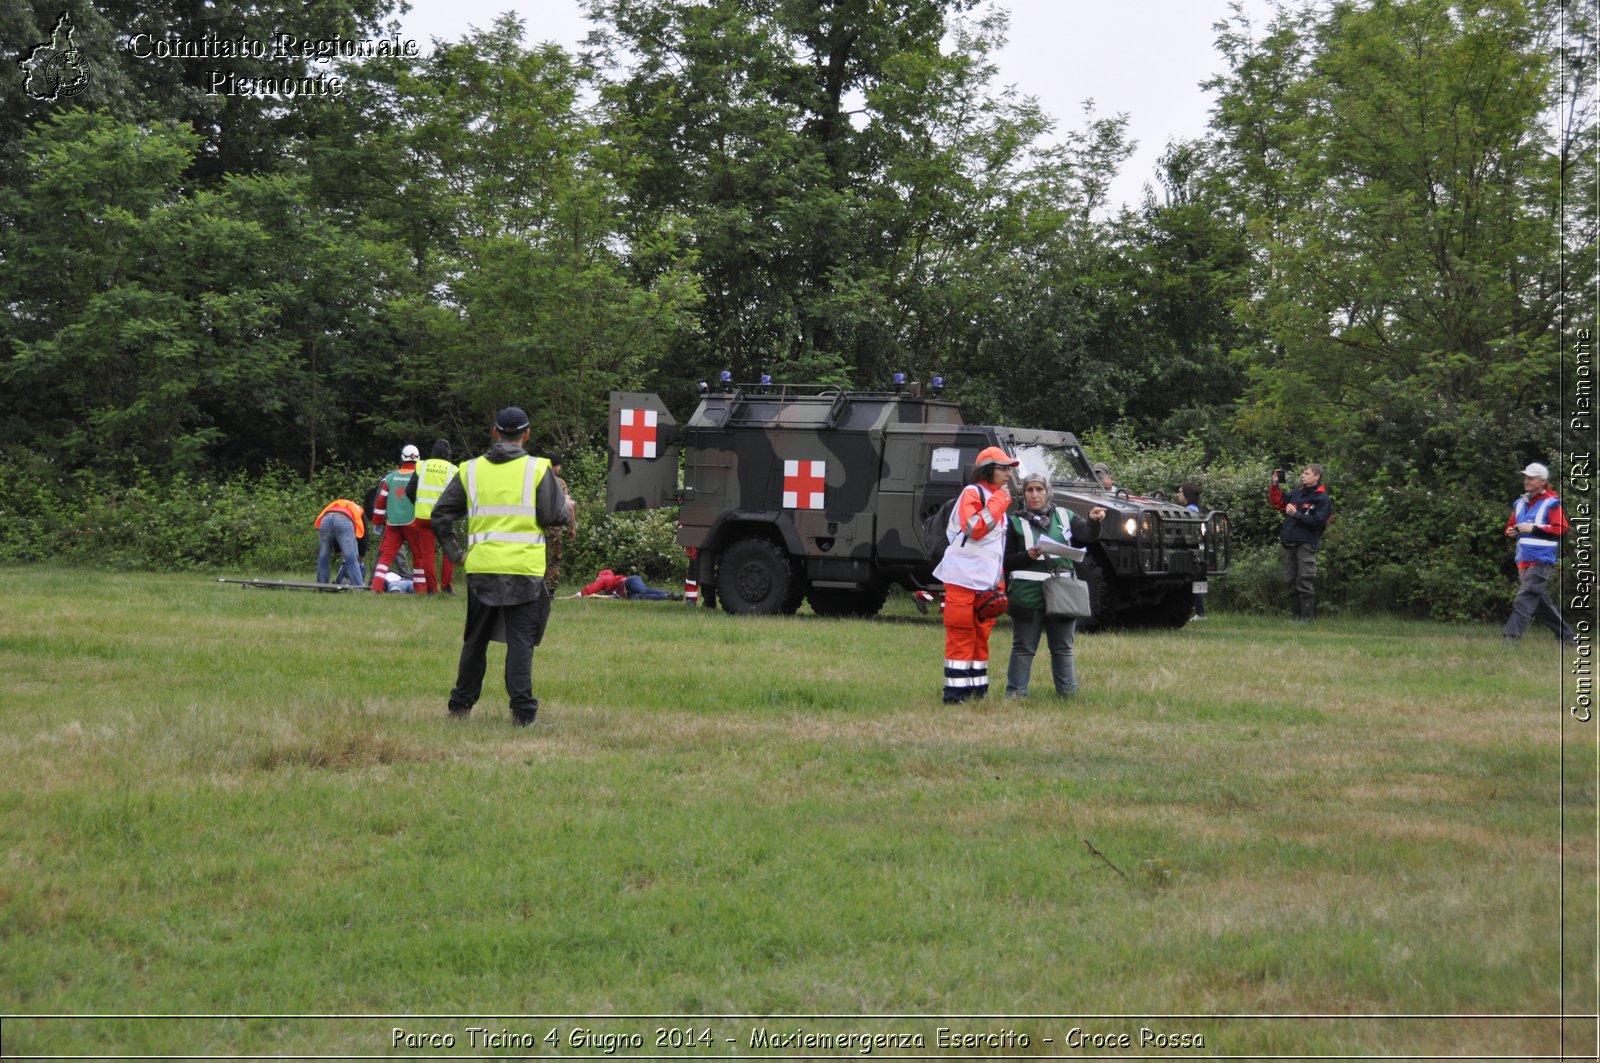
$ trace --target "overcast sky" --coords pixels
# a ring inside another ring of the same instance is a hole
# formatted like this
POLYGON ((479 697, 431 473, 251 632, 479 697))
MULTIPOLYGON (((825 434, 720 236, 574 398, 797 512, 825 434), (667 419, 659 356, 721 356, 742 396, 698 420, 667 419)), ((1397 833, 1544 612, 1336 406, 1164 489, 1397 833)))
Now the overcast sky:
MULTIPOLYGON (((1093 98, 1096 116, 1128 115, 1130 136, 1140 145, 1112 188, 1112 201, 1138 203, 1145 183, 1156 187, 1155 166, 1170 138, 1193 138, 1205 132, 1213 96, 1199 84, 1224 68, 1215 46, 1213 24, 1229 15, 1229 0, 1006 0, 999 5, 1011 12, 1010 42, 997 57, 1000 83, 1037 98, 1062 131, 1083 126, 1083 101, 1093 98)), ((427 51, 431 37, 453 41, 467 34, 469 26, 488 27, 501 11, 513 11, 523 19, 529 42, 554 41, 574 50, 591 29, 578 0, 411 0, 412 10, 401 18, 404 36, 416 38, 427 51)), ((1244 8, 1260 28, 1270 13, 1269 0, 1245 0, 1244 8)))

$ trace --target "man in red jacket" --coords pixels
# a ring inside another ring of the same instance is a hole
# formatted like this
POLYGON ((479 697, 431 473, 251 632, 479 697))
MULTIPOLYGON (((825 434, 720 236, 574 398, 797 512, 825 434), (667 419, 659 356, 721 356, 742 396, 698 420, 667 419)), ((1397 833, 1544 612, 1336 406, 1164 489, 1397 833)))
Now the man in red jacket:
POLYGON ((1280 486, 1283 470, 1274 470, 1269 490, 1269 504, 1285 515, 1280 530, 1280 541, 1284 552, 1283 579, 1291 596, 1294 622, 1311 623, 1315 616, 1315 580, 1320 540, 1332 515, 1332 501, 1322 480, 1324 469, 1319 463, 1307 464, 1300 475, 1300 486, 1286 496, 1280 486))

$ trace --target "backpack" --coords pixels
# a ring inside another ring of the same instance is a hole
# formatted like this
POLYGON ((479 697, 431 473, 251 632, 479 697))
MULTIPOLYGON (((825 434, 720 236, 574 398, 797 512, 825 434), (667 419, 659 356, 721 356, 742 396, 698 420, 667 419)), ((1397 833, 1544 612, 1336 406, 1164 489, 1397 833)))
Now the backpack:
POLYGON ((946 531, 951 513, 959 497, 959 495, 946 501, 932 514, 925 519, 922 529, 922 539, 924 548, 930 562, 936 565, 942 558, 948 546, 946 531))
MULTIPOLYGON (((950 543, 947 534, 950 518, 965 488, 941 505, 936 512, 925 519, 922 531, 923 545, 930 561, 936 565, 941 561, 950 543)), ((979 484, 980 498, 987 502, 988 493, 979 484)), ((964 545, 968 537, 964 532, 960 542, 964 545)))

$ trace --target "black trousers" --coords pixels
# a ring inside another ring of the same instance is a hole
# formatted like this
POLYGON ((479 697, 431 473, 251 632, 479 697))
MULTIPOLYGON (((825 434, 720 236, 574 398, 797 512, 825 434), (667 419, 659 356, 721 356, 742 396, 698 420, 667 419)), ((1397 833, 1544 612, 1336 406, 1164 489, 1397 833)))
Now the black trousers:
POLYGON ((541 641, 550 611, 550 597, 545 593, 526 603, 498 606, 485 605, 472 593, 469 581, 466 621, 456 683, 450 694, 449 708, 453 713, 473 708, 479 698, 486 667, 486 650, 503 618, 506 645, 505 680, 512 716, 519 723, 532 723, 538 709, 538 700, 533 696, 531 683, 533 651, 541 641))
POLYGON ((1283 577, 1291 598, 1293 614, 1296 619, 1313 620, 1315 613, 1315 582, 1319 544, 1311 543, 1283 544, 1284 554, 1283 577))

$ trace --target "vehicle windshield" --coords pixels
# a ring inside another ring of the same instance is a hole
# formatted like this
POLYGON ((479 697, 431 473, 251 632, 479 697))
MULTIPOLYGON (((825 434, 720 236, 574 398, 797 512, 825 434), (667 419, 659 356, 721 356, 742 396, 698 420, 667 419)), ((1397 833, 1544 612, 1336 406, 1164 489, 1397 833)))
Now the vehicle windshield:
POLYGON ((1014 456, 1021 462, 1019 473, 1023 474, 1034 471, 1044 472, 1054 484, 1071 481, 1094 482, 1091 466, 1081 450, 1077 446, 1050 445, 1035 443, 1018 443, 1013 446, 1014 456))

